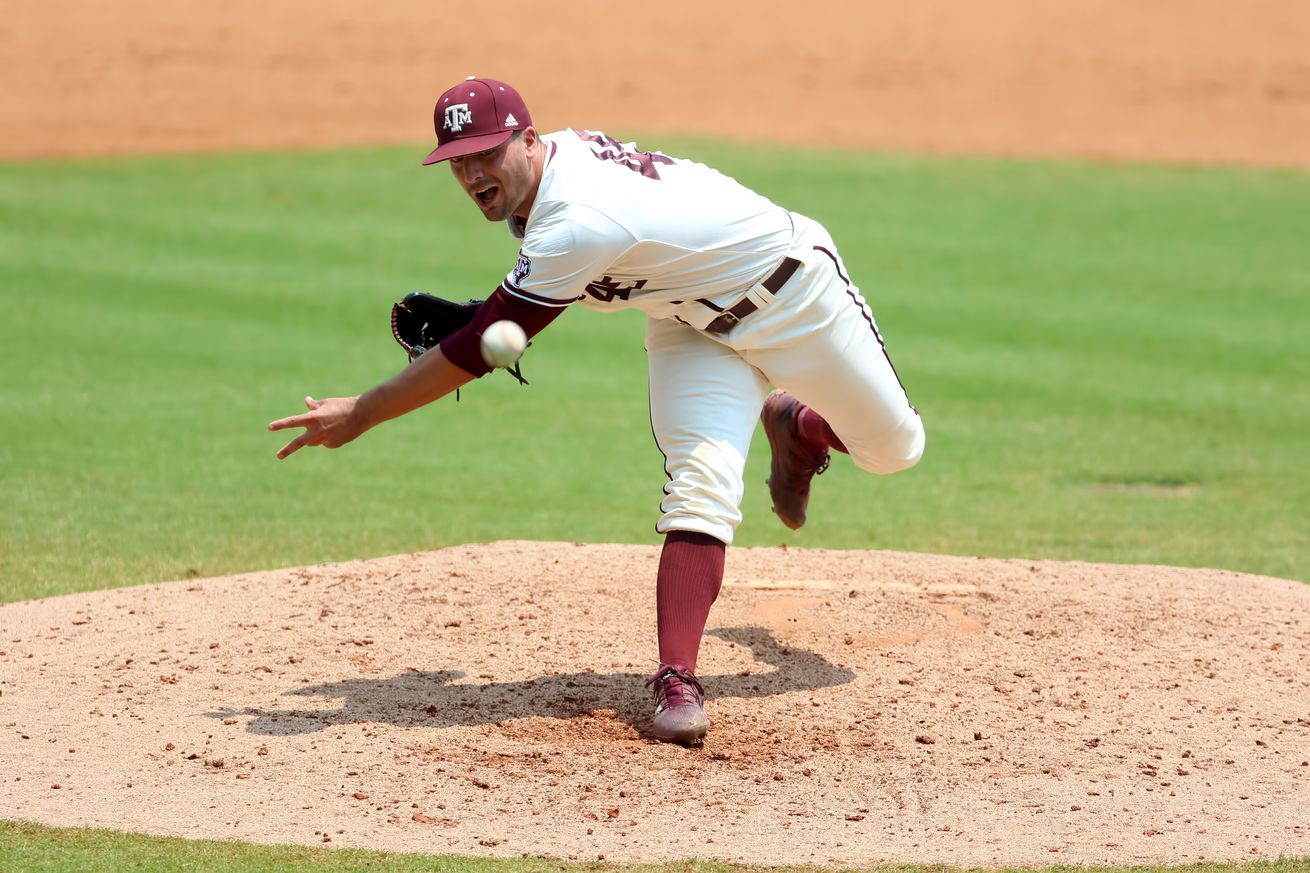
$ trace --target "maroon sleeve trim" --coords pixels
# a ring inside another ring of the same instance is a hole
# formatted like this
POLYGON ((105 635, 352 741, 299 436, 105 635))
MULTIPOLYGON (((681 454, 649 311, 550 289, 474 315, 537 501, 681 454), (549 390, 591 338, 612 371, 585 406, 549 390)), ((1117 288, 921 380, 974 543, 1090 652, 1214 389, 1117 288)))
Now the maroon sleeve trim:
POLYGON ((452 363, 476 377, 480 377, 493 369, 483 360, 480 347, 481 337, 487 326, 499 320, 512 320, 521 326, 528 338, 535 336, 564 311, 564 305, 544 306, 509 294, 503 284, 481 305, 470 323, 447 337, 440 344, 441 351, 452 363))

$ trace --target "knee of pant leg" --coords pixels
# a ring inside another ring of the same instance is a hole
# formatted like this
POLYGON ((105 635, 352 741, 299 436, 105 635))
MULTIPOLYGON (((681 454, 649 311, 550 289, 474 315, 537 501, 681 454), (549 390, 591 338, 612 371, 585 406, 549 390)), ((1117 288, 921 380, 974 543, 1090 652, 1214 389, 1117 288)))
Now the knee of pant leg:
POLYGON ((854 446, 848 440, 847 447, 855 464, 865 471, 880 474, 889 474, 899 472, 915 466, 923 456, 926 442, 926 435, 920 416, 912 411, 895 429, 871 440, 864 441, 854 446))
POLYGON ((744 488, 742 478, 744 459, 730 445, 706 441, 700 444, 681 461, 670 457, 666 469, 670 477, 661 506, 662 515, 657 525, 657 532, 664 533, 674 529, 705 533, 731 545, 735 529, 742 520, 740 504, 744 488))

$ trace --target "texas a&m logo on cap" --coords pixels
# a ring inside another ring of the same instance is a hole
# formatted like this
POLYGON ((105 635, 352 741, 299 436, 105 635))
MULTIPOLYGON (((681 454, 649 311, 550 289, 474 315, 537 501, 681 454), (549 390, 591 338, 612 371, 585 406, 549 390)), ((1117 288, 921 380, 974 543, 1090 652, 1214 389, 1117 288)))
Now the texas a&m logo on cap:
POLYGON ((446 90, 437 101, 434 114, 434 124, 439 145, 423 161, 428 164, 469 155, 498 147, 516 131, 533 125, 527 107, 518 93, 506 83, 493 79, 471 77, 446 90))
POLYGON ((473 115, 467 103, 462 103, 445 106, 445 118, 442 129, 448 130, 454 133, 459 133, 465 125, 471 125, 473 121, 473 115))

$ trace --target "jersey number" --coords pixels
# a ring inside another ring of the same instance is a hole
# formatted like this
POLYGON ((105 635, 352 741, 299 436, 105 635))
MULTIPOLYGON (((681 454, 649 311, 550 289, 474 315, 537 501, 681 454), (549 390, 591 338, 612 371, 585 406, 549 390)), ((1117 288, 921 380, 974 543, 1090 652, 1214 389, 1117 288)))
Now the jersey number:
POLYGON ((602 135, 575 130, 574 132, 582 139, 590 143, 592 152, 599 159, 608 160, 655 180, 660 179, 656 164, 673 164, 675 160, 662 154, 626 149, 624 145, 613 139, 602 135))

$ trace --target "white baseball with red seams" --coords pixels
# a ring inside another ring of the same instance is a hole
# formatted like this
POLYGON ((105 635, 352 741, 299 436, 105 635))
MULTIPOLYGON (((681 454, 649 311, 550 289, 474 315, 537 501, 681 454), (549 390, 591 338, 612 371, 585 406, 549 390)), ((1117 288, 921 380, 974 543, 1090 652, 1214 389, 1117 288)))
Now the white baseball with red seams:
POLYGON ((524 330, 515 322, 508 320, 501 320, 493 323, 486 328, 480 340, 480 347, 482 355, 487 364, 494 368, 505 368, 514 365, 522 355, 527 345, 527 339, 524 330))
POLYGON ((657 531, 697 531, 730 543, 739 523, 745 460, 770 382, 788 391, 825 418, 861 469, 890 474, 916 464, 925 448, 924 428, 888 357, 871 310, 843 264, 832 239, 819 223, 780 207, 728 177, 701 164, 644 151, 595 132, 570 130, 544 135, 549 155, 526 223, 510 217, 510 232, 522 240, 518 261, 501 286, 512 296, 546 306, 564 307, 576 302, 601 311, 635 307, 647 314, 651 425, 669 477, 657 531), (725 334, 706 331, 711 322, 746 297, 759 307, 725 334), (762 284, 790 256, 802 265, 773 293, 762 284))

